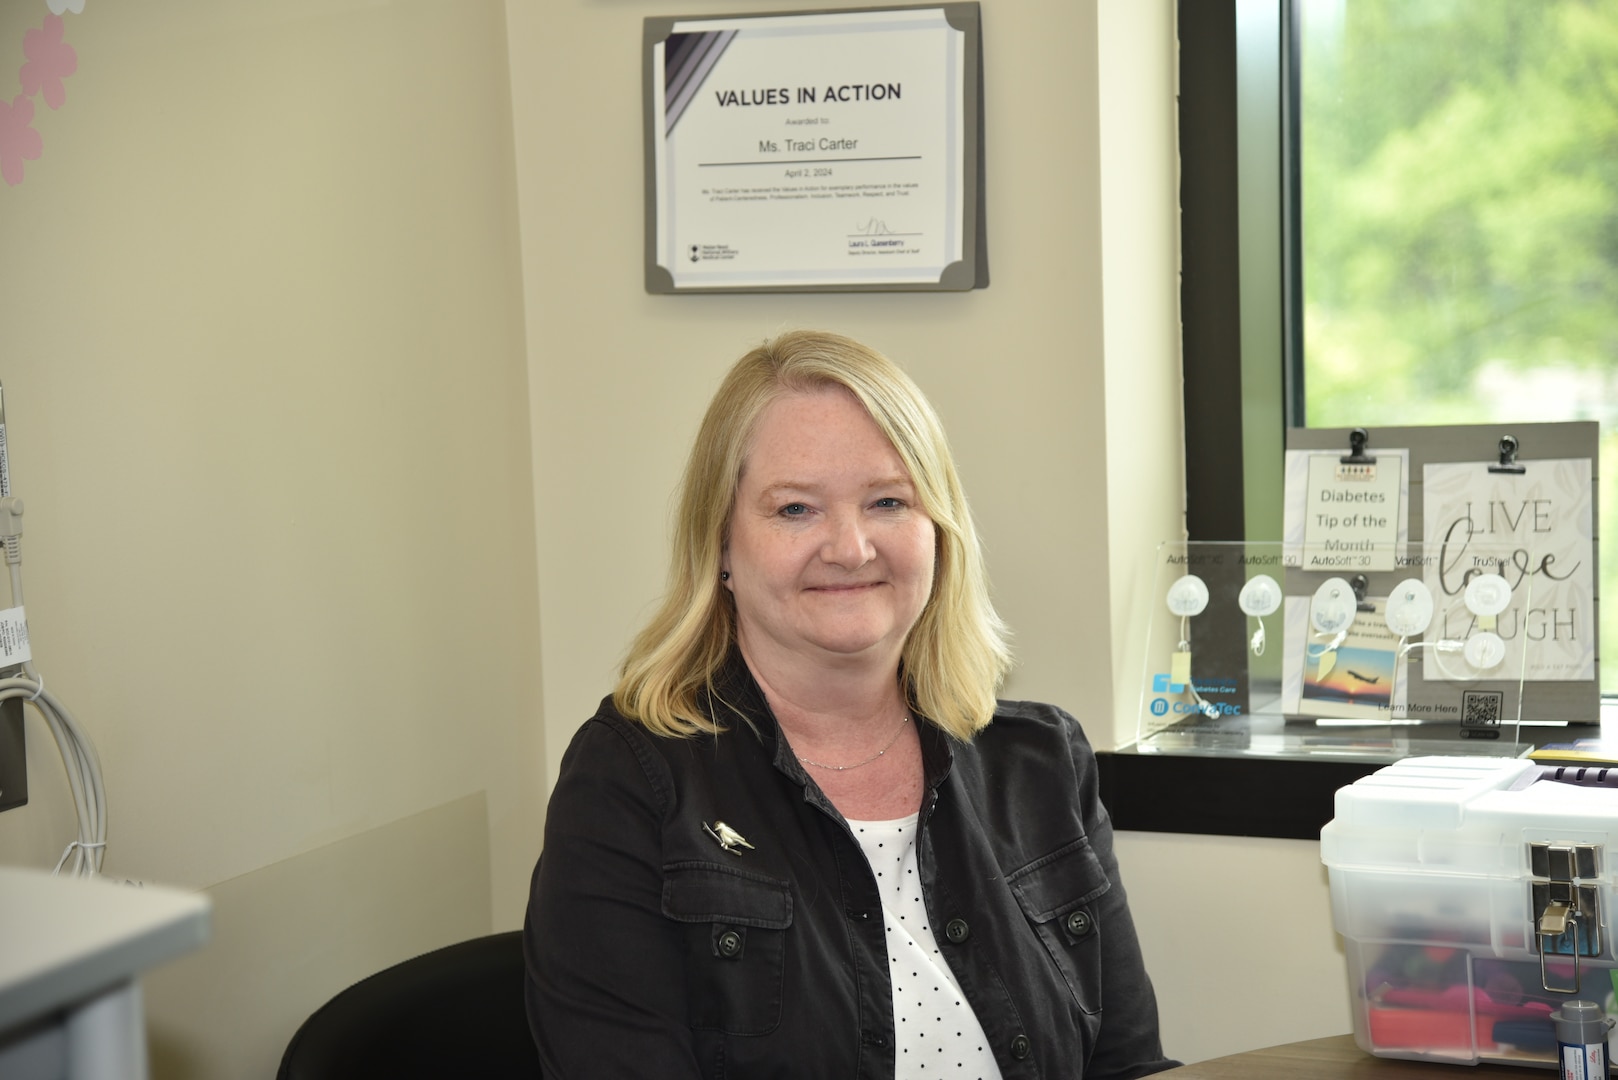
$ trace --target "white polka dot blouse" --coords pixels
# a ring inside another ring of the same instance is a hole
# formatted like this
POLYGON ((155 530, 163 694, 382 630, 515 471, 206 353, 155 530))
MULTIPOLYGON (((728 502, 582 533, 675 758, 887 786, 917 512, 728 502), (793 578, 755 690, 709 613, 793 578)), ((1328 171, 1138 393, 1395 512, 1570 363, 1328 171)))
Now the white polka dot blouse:
POLYGON ((917 815, 890 821, 848 821, 873 871, 881 897, 894 999, 898 1080, 1000 1080, 1001 1075, 983 1031, 934 940, 922 895, 916 852, 917 815))

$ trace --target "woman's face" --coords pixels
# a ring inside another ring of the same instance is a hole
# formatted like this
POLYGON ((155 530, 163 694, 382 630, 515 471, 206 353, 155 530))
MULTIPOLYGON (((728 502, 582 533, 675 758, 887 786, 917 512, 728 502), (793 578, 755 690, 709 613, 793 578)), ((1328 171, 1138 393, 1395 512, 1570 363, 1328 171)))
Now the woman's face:
POLYGON ((762 412, 740 478, 723 565, 736 603, 740 647, 754 665, 877 661, 897 667, 902 645, 932 592, 935 556, 935 526, 922 507, 901 458, 855 396, 840 387, 783 395, 762 412))

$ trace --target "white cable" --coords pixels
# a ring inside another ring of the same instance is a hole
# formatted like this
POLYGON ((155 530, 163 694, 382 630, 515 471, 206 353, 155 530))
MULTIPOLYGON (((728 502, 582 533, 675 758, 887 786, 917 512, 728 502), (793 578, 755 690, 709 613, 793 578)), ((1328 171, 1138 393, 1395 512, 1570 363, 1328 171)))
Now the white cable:
POLYGON ((1474 681, 1478 676, 1472 675, 1456 674, 1448 670, 1443 663, 1441 657, 1443 653, 1464 652, 1465 641, 1446 639, 1435 641, 1408 642, 1400 651, 1398 655, 1403 656, 1418 649, 1427 649, 1431 651, 1431 657, 1434 665, 1445 679, 1453 681, 1474 681))
MULTIPOLYGON (((106 798, 97 751, 68 710, 46 687, 30 659, 22 664, 23 674, 0 679, 0 703, 19 697, 41 714, 57 745, 65 769, 77 819, 77 837, 68 844, 53 873, 60 874, 65 866, 73 877, 91 877, 100 874, 106 846, 107 818, 106 798)), ((0 529, 9 570, 12 606, 20 608, 24 605, 20 565, 21 501, 9 496, 0 500, 0 529)))
POLYGON ((1306 644, 1306 656, 1317 661, 1327 653, 1334 653, 1346 638, 1346 629, 1338 632, 1330 642, 1322 646, 1317 647, 1306 644))
POLYGON ((53 871, 53 875, 59 875, 62 868, 73 853, 91 849, 105 849, 105 843, 85 844, 75 840, 68 844, 53 871))
MULTIPOLYGON (((1185 685, 1199 713, 1211 719, 1218 718, 1219 714, 1218 708, 1209 703, 1200 695, 1188 673, 1185 685)), ((1191 648, 1189 640, 1189 617, 1182 615, 1181 619, 1180 640, 1177 646, 1177 652, 1190 652, 1191 648)))
POLYGON ((64 854, 63 863, 72 855, 71 876, 94 876, 100 872, 106 840, 106 800, 98 755, 94 747, 65 706, 36 679, 19 676, 0 680, 0 703, 17 697, 31 704, 40 714, 54 738, 62 758, 74 804, 77 821, 77 838, 64 854))

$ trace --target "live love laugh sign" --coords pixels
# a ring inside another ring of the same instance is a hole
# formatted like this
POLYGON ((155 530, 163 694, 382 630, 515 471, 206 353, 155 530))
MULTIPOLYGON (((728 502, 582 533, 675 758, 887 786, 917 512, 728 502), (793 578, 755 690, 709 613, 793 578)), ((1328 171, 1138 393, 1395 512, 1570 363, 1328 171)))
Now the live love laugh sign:
POLYGON ((1439 545, 1436 556, 1426 570, 1426 581, 1438 604, 1437 630, 1446 638, 1465 639, 1477 629, 1477 619, 1461 600, 1468 582, 1480 574, 1499 574, 1513 590, 1511 604, 1496 617, 1495 632, 1508 642, 1521 635, 1526 639, 1523 679, 1550 681, 1586 681, 1596 676, 1592 461, 1584 459, 1539 459, 1525 463, 1523 473, 1491 472, 1486 464, 1430 463, 1424 467, 1425 534, 1439 545))

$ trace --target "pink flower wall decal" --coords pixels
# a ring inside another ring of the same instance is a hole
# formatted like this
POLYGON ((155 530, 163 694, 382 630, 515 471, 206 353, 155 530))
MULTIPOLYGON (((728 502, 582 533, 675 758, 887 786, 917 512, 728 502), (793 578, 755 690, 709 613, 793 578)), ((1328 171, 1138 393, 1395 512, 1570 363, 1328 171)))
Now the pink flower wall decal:
POLYGON ((27 59, 19 73, 24 94, 30 96, 42 90, 45 102, 53 110, 65 103, 65 89, 62 80, 77 71, 77 52, 63 40, 64 26, 63 20, 58 14, 46 15, 42 29, 31 29, 25 33, 23 47, 27 59))
POLYGON ((27 96, 18 95, 9 105, 0 100, 0 175, 10 187, 19 184, 24 178, 24 160, 38 160, 42 154, 43 144, 41 136, 31 125, 34 117, 34 106, 27 96))

